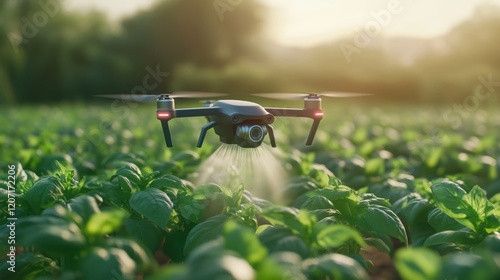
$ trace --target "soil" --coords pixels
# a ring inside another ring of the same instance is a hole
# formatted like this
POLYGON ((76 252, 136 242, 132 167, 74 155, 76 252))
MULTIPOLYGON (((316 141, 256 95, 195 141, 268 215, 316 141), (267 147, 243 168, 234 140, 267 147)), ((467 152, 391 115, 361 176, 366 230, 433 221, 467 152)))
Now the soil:
POLYGON ((392 258, 386 253, 380 251, 373 247, 369 246, 363 250, 361 254, 365 259, 370 260, 373 264, 373 268, 372 266, 368 271, 371 280, 399 280, 402 278, 398 274, 394 266, 392 258))

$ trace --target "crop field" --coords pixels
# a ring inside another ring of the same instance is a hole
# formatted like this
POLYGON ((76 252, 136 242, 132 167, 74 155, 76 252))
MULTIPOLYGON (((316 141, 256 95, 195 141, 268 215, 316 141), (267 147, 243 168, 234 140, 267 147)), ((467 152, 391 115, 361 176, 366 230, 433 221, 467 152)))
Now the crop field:
POLYGON ((0 279, 350 279, 500 279, 500 151, 500 112, 494 108, 461 113, 438 107, 412 107, 357 105, 350 103, 329 104, 312 147, 304 146, 311 120, 281 118, 274 123, 278 148, 271 148, 267 137, 261 147, 247 149, 221 144, 213 131, 209 131, 202 149, 195 146, 204 118, 178 119, 171 121, 174 148, 166 147, 154 106, 125 104, 117 107, 105 102, 98 105, 23 106, 3 109, 0 118, 0 279))

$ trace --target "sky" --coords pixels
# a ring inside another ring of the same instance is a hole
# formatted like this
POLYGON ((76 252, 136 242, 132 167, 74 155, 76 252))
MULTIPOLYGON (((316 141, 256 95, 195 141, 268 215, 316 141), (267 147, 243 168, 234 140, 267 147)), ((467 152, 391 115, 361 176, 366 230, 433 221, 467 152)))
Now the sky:
MULTIPOLYGON (((268 37, 283 45, 305 47, 329 41, 362 32, 369 28, 385 36, 399 36, 423 38, 433 38, 444 34, 453 27, 472 15, 476 6, 482 3, 492 3, 500 6, 500 0, 359 0, 355 1, 351 0, 258 0, 266 6, 269 12, 266 33, 268 37)), ((77 10, 94 8, 107 12, 111 18, 116 19, 132 14, 140 9, 144 9, 151 5, 156 0, 66 0, 66 7, 77 10)), ((206 0, 210 1, 227 1, 225 0, 206 0)), ((255 0, 238 0, 242 1, 257 1, 255 0)), ((239 2, 233 0, 233 4, 239 2)), ((238 9, 238 5, 233 8, 238 9)))

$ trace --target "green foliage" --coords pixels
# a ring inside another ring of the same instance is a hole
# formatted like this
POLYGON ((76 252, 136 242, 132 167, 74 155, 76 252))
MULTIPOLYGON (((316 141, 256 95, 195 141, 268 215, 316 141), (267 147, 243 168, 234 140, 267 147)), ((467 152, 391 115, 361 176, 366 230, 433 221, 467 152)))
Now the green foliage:
MULTIPOLYGON (((216 146, 207 138, 207 147, 195 151, 189 150, 192 127, 202 125, 202 120, 174 128, 178 142, 173 150, 165 150, 156 120, 149 122, 147 109, 107 124, 108 130, 102 131, 102 119, 113 119, 114 115, 102 108, 74 106, 67 109, 30 109, 8 110, 8 114, 14 116, 8 126, 0 127, 1 162, 14 162, 16 183, 15 193, 9 192, 8 173, 0 169, 0 202, 5 206, 13 196, 16 200, 16 271, 19 279, 39 278, 43 279, 112 277, 154 279, 203 279, 211 278, 248 279, 282 279, 293 276, 299 279, 365 279, 372 276, 377 261, 370 251, 393 259, 398 274, 403 279, 442 279, 451 276, 461 279, 498 279, 500 274, 498 259, 500 245, 498 220, 500 200, 494 191, 499 179, 489 170, 498 167, 497 163, 484 156, 498 154, 498 140, 498 132, 493 129, 474 141, 476 122, 486 127, 493 123, 480 118, 462 127, 464 136, 436 123, 432 128, 445 130, 438 142, 419 142, 426 134, 418 127, 435 119, 436 115, 391 115, 390 111, 381 116, 369 112, 353 111, 360 116, 345 120, 331 112, 339 127, 320 130, 314 145, 301 151, 287 145, 294 145, 294 131, 283 130, 282 158, 289 173, 283 204, 259 198, 260 194, 242 184, 220 185, 212 183, 195 186, 196 170, 216 146), (469 156, 447 157, 451 152, 442 153, 432 170, 426 163, 435 145, 469 156), (422 151, 422 157, 407 158, 422 151), (80 116, 86 112, 89 118, 82 121, 80 116), (41 117, 32 119, 35 112, 41 117)), ((1 213, 0 240, 8 240, 10 215, 7 207, 2 207, 1 213)), ((0 278, 10 279, 13 275, 4 273, 9 264, 0 266, 0 278)), ((11 249, 4 241, 0 246, 0 253, 7 254, 11 249)))
POLYGON ((479 186, 475 186, 468 194, 461 187, 454 183, 445 181, 440 183, 434 184, 431 188, 435 202, 439 209, 452 218, 471 229, 475 232, 481 235, 488 234, 498 230, 500 226, 500 222, 495 214, 495 209, 492 203, 489 202, 483 190, 479 186))
POLYGON ((170 220, 170 216, 174 205, 168 196, 163 192, 158 189, 154 188, 150 188, 136 193, 131 196, 129 201, 131 208, 135 210, 135 211, 156 224, 156 225, 162 229, 165 229, 170 220))
POLYGON ((438 254, 424 248, 405 248, 400 250, 396 253, 395 260, 395 265, 403 279, 425 280, 438 279, 439 272, 441 265, 441 260, 438 254))

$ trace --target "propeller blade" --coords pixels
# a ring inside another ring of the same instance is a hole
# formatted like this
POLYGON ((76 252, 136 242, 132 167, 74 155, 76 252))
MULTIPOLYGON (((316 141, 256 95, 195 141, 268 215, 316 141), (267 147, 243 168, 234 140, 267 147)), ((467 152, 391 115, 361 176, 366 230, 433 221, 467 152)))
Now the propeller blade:
POLYGON ((295 99, 299 100, 304 98, 308 96, 310 94, 300 93, 259 93, 257 94, 253 94, 251 95, 262 97, 276 99, 280 99, 293 100, 295 99))
MULTIPOLYGON (((251 94, 256 96, 270 98, 275 99, 298 100, 303 99, 311 95, 312 94, 304 93, 260 93, 256 94, 251 94)), ((360 93, 338 92, 323 92, 321 93, 317 93, 318 96, 325 97, 332 97, 337 98, 342 97, 353 97, 368 96, 373 94, 360 93)))
POLYGON ((223 96, 227 95, 229 94, 222 93, 202 92, 181 91, 180 91, 178 91, 168 95, 173 98, 207 98, 223 96))
MULTIPOLYGON (((120 94, 114 95, 94 95, 97 97, 109 98, 129 101, 143 103, 148 103, 156 101, 163 94, 153 95, 142 95, 120 94)), ((171 94, 165 94, 172 98, 208 98, 227 95, 227 94, 220 93, 198 92, 178 91, 180 92, 175 92, 171 94)))
POLYGON ((153 102, 153 101, 157 100, 160 95, 139 95, 121 94, 118 94, 114 95, 95 95, 96 97, 100 97, 114 99, 130 101, 134 102, 145 103, 153 102))
POLYGON ((340 98, 349 97, 354 97, 369 96, 373 94, 362 93, 341 92, 323 92, 318 94, 318 95, 328 97, 340 98))

